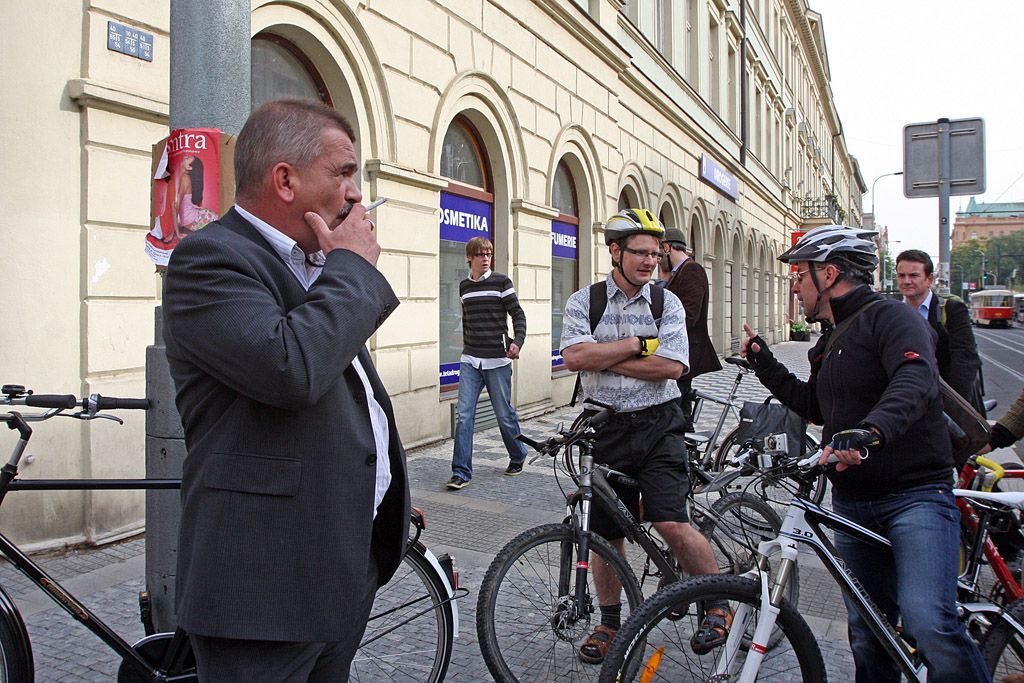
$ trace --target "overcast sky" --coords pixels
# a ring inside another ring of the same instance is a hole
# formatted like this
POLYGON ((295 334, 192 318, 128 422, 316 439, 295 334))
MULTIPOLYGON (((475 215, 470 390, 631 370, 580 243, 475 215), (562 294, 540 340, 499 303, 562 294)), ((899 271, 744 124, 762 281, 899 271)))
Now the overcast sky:
MULTIPOLYGON (((1024 0, 807 0, 812 9, 821 13, 825 32, 833 92, 850 152, 858 158, 868 192, 863 199, 864 213, 872 209, 871 185, 879 175, 903 170, 903 126, 909 123, 933 122, 942 117, 953 119, 981 117, 985 120, 986 192, 975 199, 984 202, 1024 201, 1024 78, 1024 0)), ((938 199, 905 199, 901 176, 878 179, 874 203, 877 225, 888 225, 894 253, 907 248, 922 248, 938 259, 938 199)), ((950 227, 958 209, 967 205, 969 196, 955 196, 950 198, 950 227)))

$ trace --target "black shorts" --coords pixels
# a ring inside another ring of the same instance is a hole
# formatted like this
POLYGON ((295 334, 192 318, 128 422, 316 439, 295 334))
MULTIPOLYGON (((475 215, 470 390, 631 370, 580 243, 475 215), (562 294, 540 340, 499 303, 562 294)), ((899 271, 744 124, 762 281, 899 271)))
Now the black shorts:
MULTIPOLYGON (((639 496, 643 495, 645 520, 655 522, 666 521, 689 522, 686 501, 690 488, 687 470, 687 454, 684 439, 685 425, 678 399, 638 411, 617 414, 596 434, 594 450, 595 461, 635 478, 640 482, 640 491, 613 485, 617 493, 635 517, 639 512, 639 496)), ((591 530, 608 539, 624 538, 624 533, 612 517, 604 510, 595 495, 595 504, 591 509, 591 530)))

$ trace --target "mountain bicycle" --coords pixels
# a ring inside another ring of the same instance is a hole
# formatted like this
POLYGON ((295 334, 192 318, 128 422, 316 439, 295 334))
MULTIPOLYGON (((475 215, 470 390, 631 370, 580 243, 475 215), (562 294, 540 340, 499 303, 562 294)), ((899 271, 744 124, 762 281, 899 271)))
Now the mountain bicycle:
MULTIPOLYGON (((392 680, 437 683, 445 679, 459 625, 457 600, 469 592, 458 585, 458 574, 449 555, 435 557, 419 539, 427 524, 421 510, 412 510, 411 531, 403 561, 393 579, 378 591, 368 625, 352 664, 350 681, 392 680)), ((145 592, 140 597, 141 618, 147 636, 130 645, 6 537, 0 533, 0 551, 14 567, 115 652, 121 660, 117 678, 120 683, 196 681, 195 662, 186 632, 179 628, 173 633, 154 633, 145 592)), ((42 413, 0 412, 0 420, 20 436, 7 463, 0 470, 0 506, 9 491, 46 490, 157 490, 180 489, 181 479, 118 479, 18 480, 18 466, 33 432, 29 423, 64 417, 82 420, 108 419, 119 423, 123 420, 102 411, 114 409, 148 409, 149 400, 106 397, 95 394, 81 399, 70 395, 38 395, 17 384, 0 387, 0 405, 47 409, 42 413)), ((27 683, 34 679, 35 666, 30 638, 21 614, 7 591, 0 585, 0 683, 27 683)))
MULTIPOLYGON (((864 542, 886 547, 889 540, 807 499, 817 473, 820 450, 805 460, 786 467, 786 473, 797 486, 796 496, 791 499, 778 538, 760 542, 758 567, 742 576, 697 577, 672 585, 653 596, 622 626, 605 659, 600 680, 607 683, 631 681, 641 677, 643 681, 800 680, 807 682, 826 681, 825 665, 817 641, 795 605, 785 598, 784 589, 797 562, 799 544, 809 545, 873 631, 908 680, 925 680, 927 672, 917 650, 888 621, 836 553, 822 526, 854 537, 864 542), (728 600, 735 610, 729 637, 723 646, 701 657, 693 653, 689 640, 703 618, 704 605, 717 600, 728 600), (767 574, 765 558, 782 554, 773 578, 767 574), (784 637, 772 645, 767 636, 780 628, 784 637)), ((1020 662, 1024 646, 1024 603, 1019 601, 1004 610, 992 602, 959 602, 958 611, 966 624, 983 623, 990 627, 982 636, 981 651, 992 672, 1023 672, 1020 662)), ((955 495, 971 498, 972 504, 994 504, 1024 509, 1024 493, 995 493, 957 489, 955 495)), ((972 544, 985 544, 984 534, 977 535, 972 544)))
MULTIPOLYGON (((586 411, 567 431, 559 427, 558 434, 541 443, 519 437, 541 455, 552 456, 557 480, 560 466, 576 485, 575 490, 566 491, 566 516, 562 523, 543 525, 521 533, 497 553, 481 583, 477 607, 477 631, 484 660, 496 681, 595 680, 598 666, 582 663, 577 656, 577 646, 596 624, 597 602, 591 564, 603 561, 620 581, 625 598, 622 602, 623 618, 639 607, 645 593, 678 580, 684 576, 667 544, 633 516, 611 486, 612 481, 621 487, 640 488, 637 480, 594 462, 594 435, 614 412, 611 407, 589 402, 600 409, 590 415, 586 411), (630 543, 638 546, 643 553, 627 552, 629 562, 606 539, 590 531, 590 515, 594 500, 616 521, 630 543)), ((708 538, 722 571, 740 573, 753 567, 755 549, 759 538, 775 538, 780 528, 780 520, 764 502, 749 494, 737 493, 718 498, 709 506, 700 502, 702 493, 717 491, 712 483, 701 486, 695 478, 689 502, 691 523, 708 538), (741 521, 749 528, 738 527, 741 521)), ((798 580, 787 585, 789 599, 798 600, 798 580)))

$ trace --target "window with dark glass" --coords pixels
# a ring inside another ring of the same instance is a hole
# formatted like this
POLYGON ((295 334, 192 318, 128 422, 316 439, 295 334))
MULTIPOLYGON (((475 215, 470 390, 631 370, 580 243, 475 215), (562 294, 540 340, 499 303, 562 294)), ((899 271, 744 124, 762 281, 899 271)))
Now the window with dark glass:
POLYGON ((552 243, 552 280, 551 295, 552 317, 552 369, 561 369, 564 365, 559 348, 562 331, 562 324, 565 305, 570 295, 576 290, 578 281, 579 225, 578 208, 574 180, 568 165, 563 161, 558 164, 555 172, 552 189, 552 203, 559 212, 559 216, 552 221, 551 235, 552 243))
POLYGON ((310 60, 297 46, 282 37, 269 33, 260 33, 251 40, 251 107, 254 108, 267 101, 282 98, 305 98, 319 100, 332 106, 329 94, 322 79, 310 60))

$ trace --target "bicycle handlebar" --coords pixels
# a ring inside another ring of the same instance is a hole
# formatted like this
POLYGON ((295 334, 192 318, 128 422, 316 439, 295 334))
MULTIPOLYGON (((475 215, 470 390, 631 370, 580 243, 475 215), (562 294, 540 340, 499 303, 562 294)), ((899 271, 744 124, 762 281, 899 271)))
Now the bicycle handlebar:
POLYGON ((150 406, 150 400, 143 398, 127 398, 104 396, 94 394, 81 398, 68 394, 36 394, 20 385, 3 385, 3 393, 0 397, 0 405, 22 405, 30 407, 47 409, 53 412, 31 417, 38 419, 45 419, 61 414, 65 410, 69 410, 79 407, 82 411, 73 415, 82 419, 93 419, 101 410, 147 410, 150 406))
POLYGON ((97 396, 97 405, 99 410, 116 409, 146 410, 150 408, 150 403, 148 399, 108 397, 97 396))
POLYGON ((72 409, 78 405, 78 401, 74 395, 48 395, 40 394, 26 396, 24 400, 24 404, 31 407, 72 409))
POLYGON ((614 407, 588 398, 584 403, 593 405, 602 409, 593 415, 581 421, 577 428, 568 432, 562 432, 541 442, 536 441, 522 434, 516 436, 518 440, 542 454, 553 455, 563 446, 574 443, 590 432, 598 428, 607 422, 615 412, 614 407))

